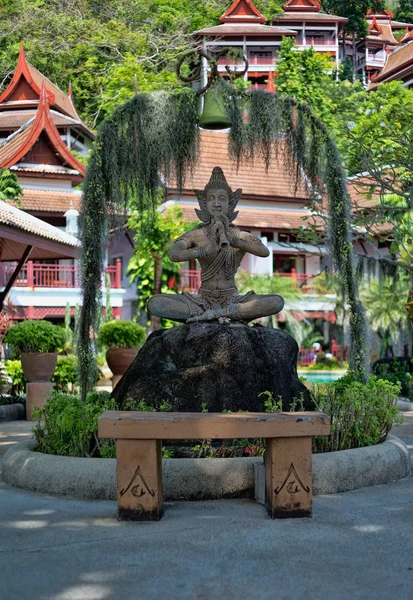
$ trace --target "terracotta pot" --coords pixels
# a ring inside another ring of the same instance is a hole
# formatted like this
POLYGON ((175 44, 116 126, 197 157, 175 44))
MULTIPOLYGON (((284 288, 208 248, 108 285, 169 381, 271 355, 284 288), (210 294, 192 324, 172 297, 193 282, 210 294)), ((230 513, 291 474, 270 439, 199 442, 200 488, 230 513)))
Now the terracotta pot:
POLYGON ((116 349, 111 349, 106 352, 106 358, 108 365, 114 376, 123 375, 127 370, 130 365, 136 357, 137 351, 135 348, 114 348, 116 349))
POLYGON ((49 382, 55 370, 57 362, 57 353, 22 353, 21 358, 22 366, 25 377, 27 378, 29 382, 49 382))

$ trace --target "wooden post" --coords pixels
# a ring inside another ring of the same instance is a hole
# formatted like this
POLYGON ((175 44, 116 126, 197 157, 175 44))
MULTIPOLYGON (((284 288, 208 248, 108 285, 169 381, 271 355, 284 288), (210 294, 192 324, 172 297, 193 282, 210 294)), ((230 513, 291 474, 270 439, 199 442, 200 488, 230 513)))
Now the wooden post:
POLYGON ((267 511, 272 518, 307 517, 312 517, 312 437, 291 438, 274 438, 266 439, 265 460, 265 502, 267 511))
POLYGON ((33 261, 28 261, 27 264, 27 285, 28 287, 33 289, 34 287, 34 274, 33 261))
POLYGON ((121 278, 122 262, 120 258, 117 258, 116 261, 116 268, 115 281, 115 285, 116 289, 120 289, 122 287, 121 278))
POLYGON ((163 512, 162 467, 162 440, 131 440, 117 439, 116 444, 117 472, 117 492, 118 514, 119 520, 132 521, 156 521, 161 519, 163 512))

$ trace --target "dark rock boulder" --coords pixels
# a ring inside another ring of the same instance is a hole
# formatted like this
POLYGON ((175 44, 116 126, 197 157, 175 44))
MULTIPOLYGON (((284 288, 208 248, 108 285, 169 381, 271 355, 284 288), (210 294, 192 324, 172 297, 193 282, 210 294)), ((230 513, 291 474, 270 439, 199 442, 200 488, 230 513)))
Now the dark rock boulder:
POLYGON ((198 323, 154 332, 148 339, 127 371, 114 390, 113 395, 122 410, 127 399, 142 400, 157 410, 162 402, 167 401, 172 411, 201 412, 203 403, 209 412, 221 412, 227 410, 264 411, 265 396, 258 397, 261 392, 271 391, 275 400, 282 397, 284 411, 289 411, 292 399, 302 397, 306 410, 315 410, 308 389, 298 379, 296 368, 298 349, 297 343, 290 335, 280 330, 242 325, 223 325, 212 323, 198 323))

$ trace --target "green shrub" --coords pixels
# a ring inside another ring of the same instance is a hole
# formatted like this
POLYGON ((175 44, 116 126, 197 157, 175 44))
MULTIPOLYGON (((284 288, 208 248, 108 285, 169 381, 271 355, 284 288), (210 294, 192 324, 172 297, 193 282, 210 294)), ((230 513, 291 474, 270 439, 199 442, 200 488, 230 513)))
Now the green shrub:
POLYGON ((77 358, 73 355, 69 355, 67 356, 58 358, 56 368, 52 380, 54 384, 54 389, 58 392, 67 392, 71 386, 72 391, 74 387, 78 385, 77 368, 77 358))
POLYGON ((348 363, 344 362, 343 363, 339 363, 336 357, 328 358, 325 353, 319 353, 316 358, 316 363, 312 364, 307 367, 308 370, 338 370, 343 369, 343 370, 348 368, 348 363))
POLYGON ((391 360, 385 359, 381 359, 375 362, 372 367, 373 373, 378 377, 396 384, 400 384, 401 388, 401 394, 413 401, 413 359, 405 358, 395 358, 391 360))
POLYGON ((110 398, 109 392, 91 392, 88 396, 87 401, 84 405, 79 396, 62 394, 54 391, 52 396, 47 402, 42 410, 36 409, 34 415, 39 421, 33 431, 38 444, 37 450, 41 452, 56 455, 81 457, 99 455, 105 457, 114 455, 111 440, 97 440, 97 419, 104 410, 113 410, 117 408, 115 400, 110 398))
POLYGON ((22 367, 20 360, 7 360, 5 364, 6 373, 8 374, 12 381, 12 386, 10 392, 13 395, 18 395, 24 393, 27 380, 24 375, 22 367))
POLYGON ((65 333, 63 328, 43 320, 26 320, 11 327, 5 339, 7 343, 13 350, 16 356, 22 353, 48 353, 57 352, 65 346, 65 333))
MULTIPOLYGON (((34 417, 39 420, 33 431, 38 444, 37 451, 55 455, 82 457, 93 457, 112 458, 116 457, 114 440, 103 440, 98 438, 98 417, 106 410, 117 410, 118 407, 115 400, 111 398, 109 392, 99 392, 94 390, 88 394, 86 403, 83 405, 79 395, 67 395, 54 391, 42 410, 35 409, 34 417)), ((154 411, 143 401, 134 401, 130 399, 126 402, 125 410, 144 411, 154 411)), ((169 407, 164 401, 161 406, 161 410, 168 411, 169 407)))
POLYGON ((385 440, 387 434, 393 425, 399 424, 404 420, 397 409, 397 401, 400 391, 400 387, 388 381, 378 379, 373 376, 364 384, 356 380, 353 374, 349 374, 334 383, 322 384, 313 384, 311 390, 318 409, 328 415, 331 420, 331 436, 320 436, 313 438, 313 452, 328 452, 363 447, 378 444, 385 440))
POLYGON ((98 343, 109 349, 120 348, 138 348, 145 338, 145 329, 132 321, 126 321, 114 320, 102 325, 99 332, 98 343))

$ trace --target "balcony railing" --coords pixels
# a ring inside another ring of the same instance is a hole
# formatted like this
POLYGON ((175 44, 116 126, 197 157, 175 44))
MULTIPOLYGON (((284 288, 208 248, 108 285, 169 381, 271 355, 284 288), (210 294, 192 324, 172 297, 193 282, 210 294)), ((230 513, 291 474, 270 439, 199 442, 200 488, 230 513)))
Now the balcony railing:
MULTIPOLYGON (((28 261, 22 268, 13 286, 35 288, 39 287, 54 288, 76 288, 80 287, 80 271, 76 265, 35 263, 34 261, 28 261)), ((110 280, 110 287, 114 289, 119 289, 122 287, 121 280, 121 260, 116 258, 116 264, 107 267, 105 271, 109 276, 110 280)), ((17 263, 0 263, 0 286, 4 287, 14 271, 17 263)))
POLYGON ((314 294, 321 295, 334 293, 330 290, 324 289, 320 286, 316 284, 315 280, 317 276, 316 274, 297 273, 293 267, 290 272, 284 273, 274 273, 274 275, 291 278, 293 287, 301 290, 305 294, 314 294))
POLYGON ((201 271, 197 270, 181 270, 180 275, 180 285, 179 287, 180 291, 197 292, 201 284, 201 271))
MULTIPOLYGON (((293 268, 289 273, 274 273, 274 275, 291 278, 293 287, 302 290, 304 294, 324 294, 333 293, 330 291, 320 289, 314 282, 316 275, 305 274, 296 272, 293 268)), ((201 284, 201 272, 198 270, 181 270, 180 276, 180 284, 179 288, 181 291, 196 292, 199 288, 201 284)))

